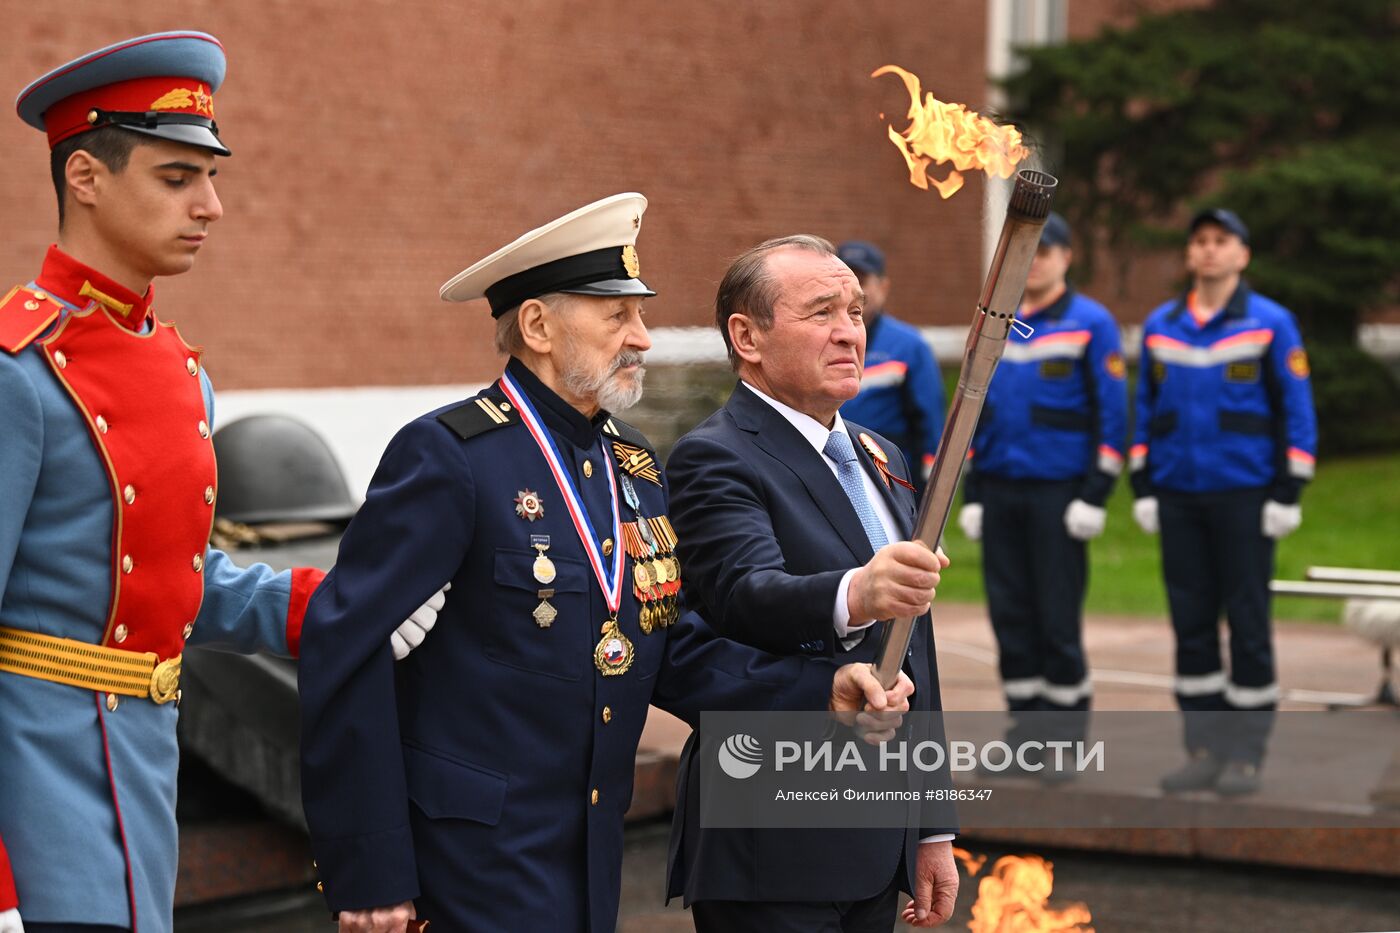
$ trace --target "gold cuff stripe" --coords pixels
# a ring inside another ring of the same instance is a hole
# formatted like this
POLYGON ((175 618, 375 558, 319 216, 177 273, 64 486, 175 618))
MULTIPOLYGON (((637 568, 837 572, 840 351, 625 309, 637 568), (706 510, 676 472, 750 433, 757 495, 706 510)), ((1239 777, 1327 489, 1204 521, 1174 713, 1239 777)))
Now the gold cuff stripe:
POLYGON ((174 698, 178 685, 169 683, 171 667, 177 680, 180 665, 178 657, 162 663, 154 652, 139 653, 4 627, 0 627, 0 670, 37 679, 109 693, 139 697, 149 697, 163 703, 174 698), (162 675, 158 689, 153 689, 159 670, 162 675))

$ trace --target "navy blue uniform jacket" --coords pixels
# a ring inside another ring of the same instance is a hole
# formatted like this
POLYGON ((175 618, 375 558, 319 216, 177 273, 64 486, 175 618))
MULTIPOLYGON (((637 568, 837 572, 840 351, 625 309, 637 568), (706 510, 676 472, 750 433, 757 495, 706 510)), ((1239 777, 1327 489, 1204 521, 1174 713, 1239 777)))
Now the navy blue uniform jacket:
MULTIPOLYGON (((315 858, 332 911, 416 901, 419 916, 443 931, 543 929, 613 931, 620 889, 624 814, 630 802, 635 752, 650 701, 692 722, 702 708, 825 708, 834 665, 771 657, 707 633, 693 614, 644 635, 630 585, 625 588, 618 624, 636 651, 630 671, 604 678, 593 658, 607 606, 544 458, 497 383, 463 405, 424 416, 404 427, 387 448, 362 508, 343 538, 337 563, 311 601, 303 633, 300 681, 303 709, 303 794, 315 858), (405 661, 394 664, 387 637, 399 623, 449 579, 453 585, 435 629, 405 661), (532 618, 541 585, 533 576, 532 535, 548 535, 557 618, 545 629, 532 618), (530 522, 515 511, 524 490, 539 494, 545 514, 530 522)), ((570 470, 602 540, 612 535, 606 470, 614 468, 613 432, 637 448, 646 442, 637 432, 603 414, 589 422, 512 359, 509 370, 533 401, 570 470)), ((633 480, 649 518, 667 514, 662 484, 638 477, 633 480)), ((623 522, 636 515, 622 503, 623 522)))
MULTIPOLYGON (((724 406, 678 442, 667 464, 673 520, 679 538, 688 607, 696 609, 720 634, 779 654, 833 657, 843 662, 875 660, 880 627, 872 625, 863 641, 847 653, 835 639, 832 614, 841 576, 870 560, 874 553, 854 508, 826 462, 784 417, 740 383, 724 406)), ((684 896, 686 904, 699 900, 829 901, 865 899, 888 887, 906 855, 902 884, 910 892, 917 839, 953 828, 842 830, 700 830, 698 815, 698 765, 688 753, 681 763, 668 896, 684 896)), ((905 669, 915 682, 914 710, 941 710, 931 623, 927 615, 918 622, 905 669)), ((885 484, 858 438, 864 428, 846 421, 861 466, 875 479, 904 539, 910 538, 917 508, 913 492, 897 484, 885 484)), ((897 475, 908 480, 908 468, 894 445, 868 431, 876 439, 897 475)))

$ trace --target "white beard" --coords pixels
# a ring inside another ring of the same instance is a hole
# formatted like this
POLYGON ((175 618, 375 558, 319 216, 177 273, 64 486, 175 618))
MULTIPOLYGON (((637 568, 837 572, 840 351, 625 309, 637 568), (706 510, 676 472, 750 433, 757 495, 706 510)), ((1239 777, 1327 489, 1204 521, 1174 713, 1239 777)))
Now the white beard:
MULTIPOLYGON (((565 386, 575 397, 594 400, 600 408, 610 412, 619 412, 634 406, 642 398, 645 368, 638 365, 634 378, 628 383, 617 376, 617 372, 624 364, 641 363, 642 355, 635 351, 623 351, 605 371, 590 372, 579 365, 572 363, 563 371, 562 378, 565 386)), ((565 357, 571 360, 579 358, 570 351, 565 357)))

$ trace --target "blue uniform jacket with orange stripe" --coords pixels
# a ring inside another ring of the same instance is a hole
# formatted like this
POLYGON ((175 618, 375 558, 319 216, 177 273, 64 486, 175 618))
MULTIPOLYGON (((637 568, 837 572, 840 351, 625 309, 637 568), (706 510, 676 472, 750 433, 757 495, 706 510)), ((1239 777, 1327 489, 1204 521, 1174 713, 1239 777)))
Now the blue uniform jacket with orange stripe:
POLYGON ((1102 304, 1070 289, 1026 320, 1035 332, 1013 329, 990 387, 972 446, 965 482, 965 501, 979 502, 982 476, 1028 480, 1082 480, 1080 499, 1101 507, 1123 467, 1128 403, 1120 335, 1114 318, 1102 304))
POLYGON ((1193 493, 1268 487, 1275 502, 1295 503, 1314 470, 1317 436, 1307 357, 1291 312, 1241 282, 1224 309, 1201 325, 1189 311, 1187 295, 1156 308, 1144 326, 1143 365, 1136 394, 1134 443, 1131 451, 1132 485, 1139 498, 1163 490, 1193 493))
POLYGON ((940 372, 931 350, 916 327, 882 313, 868 323, 864 371, 859 394, 840 408, 842 417, 866 426, 896 443, 904 453, 907 464, 931 466, 941 436, 944 419, 944 393, 940 372))

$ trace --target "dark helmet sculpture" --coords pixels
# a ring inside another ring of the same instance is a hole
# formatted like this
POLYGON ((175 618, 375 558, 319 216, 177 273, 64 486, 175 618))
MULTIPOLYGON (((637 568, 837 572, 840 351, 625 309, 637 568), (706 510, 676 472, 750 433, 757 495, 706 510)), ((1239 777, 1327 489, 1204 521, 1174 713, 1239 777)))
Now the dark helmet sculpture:
POLYGON ((219 483, 216 516, 245 524, 310 521, 348 521, 357 509, 337 460, 324 439, 305 423, 285 415, 266 414, 243 417, 216 430, 213 441, 218 468, 219 483))

